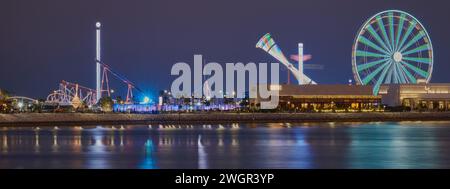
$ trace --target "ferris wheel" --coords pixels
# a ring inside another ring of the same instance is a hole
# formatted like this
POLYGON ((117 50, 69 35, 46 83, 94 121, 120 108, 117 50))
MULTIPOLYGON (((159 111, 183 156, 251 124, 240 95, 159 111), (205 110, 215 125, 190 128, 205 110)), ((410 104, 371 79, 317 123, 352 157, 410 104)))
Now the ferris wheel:
POLYGON ((389 10, 378 13, 366 21, 359 31, 354 43, 352 51, 352 66, 355 79, 360 85, 373 85, 373 91, 376 96, 382 84, 390 84, 395 83, 399 84, 406 83, 411 83, 415 84, 419 81, 429 82, 431 78, 433 67, 433 50, 431 41, 427 32, 421 23, 413 16, 405 12, 397 10, 389 10))

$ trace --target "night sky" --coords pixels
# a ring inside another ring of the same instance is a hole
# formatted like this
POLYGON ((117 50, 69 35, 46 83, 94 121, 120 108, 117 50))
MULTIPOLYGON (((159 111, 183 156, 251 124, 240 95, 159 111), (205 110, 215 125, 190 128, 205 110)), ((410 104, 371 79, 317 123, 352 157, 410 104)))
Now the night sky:
MULTIPOLYGON (((450 6, 444 0, 388 0, 384 1, 344 0, 300 0, 294 1, 234 0, 62 0, 1 0, 0 5, 0 88, 9 90, 18 95, 36 98, 44 98, 57 87, 61 80, 76 82, 95 89, 95 21, 102 21, 102 59, 114 69, 133 81, 145 91, 153 95, 160 89, 169 89, 171 82, 175 77, 170 76, 170 69, 175 62, 183 62, 192 63, 194 54, 203 54, 207 61, 224 62, 274 62, 273 58, 254 46, 259 38, 269 31, 287 56, 297 52, 297 42, 305 43, 305 54, 313 54, 313 59, 307 63, 325 65, 324 70, 306 70, 307 74, 319 83, 347 83, 348 79, 353 79, 351 64, 351 49, 356 34, 366 19, 381 11, 389 9, 399 9, 412 14, 425 26, 433 42, 435 59, 432 82, 450 82, 450 36, 450 6)), ((113 87, 119 95, 125 96, 125 86, 113 79, 113 87)), ((287 80, 282 74, 281 81, 287 80)))

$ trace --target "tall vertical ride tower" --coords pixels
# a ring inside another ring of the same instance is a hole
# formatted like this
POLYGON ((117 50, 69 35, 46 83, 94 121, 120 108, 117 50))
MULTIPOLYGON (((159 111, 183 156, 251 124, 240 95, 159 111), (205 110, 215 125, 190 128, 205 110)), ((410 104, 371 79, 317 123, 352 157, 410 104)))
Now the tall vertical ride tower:
POLYGON ((100 100, 102 92, 101 89, 101 43, 101 24, 102 23, 98 22, 96 24, 96 100, 97 102, 100 100))
POLYGON ((304 59, 303 54, 303 43, 299 43, 298 46, 298 70, 299 68, 298 76, 300 79, 298 80, 299 84, 299 85, 306 84, 308 83, 303 83, 304 77, 303 79, 304 68, 303 63, 304 59))

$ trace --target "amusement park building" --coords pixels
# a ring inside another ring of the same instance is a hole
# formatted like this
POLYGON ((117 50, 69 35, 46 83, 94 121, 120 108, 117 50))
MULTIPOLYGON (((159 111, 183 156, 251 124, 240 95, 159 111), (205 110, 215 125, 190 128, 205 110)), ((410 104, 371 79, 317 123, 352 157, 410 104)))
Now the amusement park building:
MULTIPOLYGON (((281 85, 278 87, 279 91, 279 109, 287 111, 319 111, 323 112, 332 111, 370 111, 379 110, 381 107, 381 96, 374 96, 372 90, 372 86, 354 85, 345 85, 281 85)), ((256 98, 252 104, 257 106, 261 99, 256 98)))
MULTIPOLYGON (((379 95, 373 95, 373 88, 369 85, 345 85, 341 84, 335 85, 281 85, 275 88, 279 89, 279 110, 298 111, 368 111, 381 110, 383 106, 394 107, 402 107, 406 110, 417 111, 450 111, 450 83, 437 83, 429 84, 423 83, 421 84, 397 84, 381 85, 379 95)), ((252 100, 251 105, 257 107, 261 99, 257 98, 252 100)))
POLYGON ((402 106, 409 109, 413 111, 417 111, 421 110, 426 111, 450 111, 450 83, 423 83, 421 84, 395 84, 383 85, 380 89, 380 94, 382 97, 382 103, 393 107, 398 106, 402 106))

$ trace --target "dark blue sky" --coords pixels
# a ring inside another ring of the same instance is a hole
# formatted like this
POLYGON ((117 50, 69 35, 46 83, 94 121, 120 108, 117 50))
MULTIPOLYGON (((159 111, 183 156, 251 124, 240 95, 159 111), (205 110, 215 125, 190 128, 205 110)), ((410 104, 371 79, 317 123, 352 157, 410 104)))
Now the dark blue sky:
MULTIPOLYGON (((49 92, 56 89, 60 80, 72 81, 94 88, 95 80, 95 21, 101 21, 103 25, 103 61, 139 85, 143 89, 150 92, 169 87, 174 77, 169 76, 172 64, 180 61, 192 63, 194 54, 203 54, 208 61, 225 62, 270 62, 274 61, 269 55, 255 47, 256 42, 263 34, 270 32, 287 56, 296 52, 297 42, 305 43, 305 53, 314 55, 311 64, 321 64, 325 66, 325 70, 310 70, 306 73, 319 83, 344 83, 353 78, 351 66, 351 50, 354 38, 358 30, 365 20, 378 12, 388 9, 399 9, 410 13, 420 20, 428 31, 433 42, 435 59, 432 82, 450 82, 450 50, 450 24, 450 6, 443 0, 370 0, 282 0, 278 1, 254 0, 228 0, 224 1, 198 0, 43 0, 37 1, 23 0, 1 0, 0 5, 0 87, 12 91, 16 94, 38 98, 45 98, 49 92)), ((116 81, 114 87, 117 91, 121 85, 116 81)), ((122 89, 120 93, 126 94, 122 89)))

